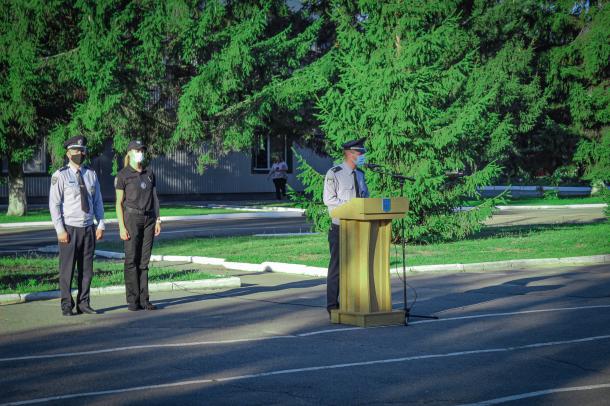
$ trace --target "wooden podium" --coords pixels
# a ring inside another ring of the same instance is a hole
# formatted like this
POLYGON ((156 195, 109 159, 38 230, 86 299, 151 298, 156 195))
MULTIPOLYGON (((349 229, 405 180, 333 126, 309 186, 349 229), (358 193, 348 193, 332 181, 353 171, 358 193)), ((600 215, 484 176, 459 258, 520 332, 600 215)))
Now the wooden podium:
POLYGON ((390 276, 391 219, 402 217, 408 210, 409 204, 407 198, 354 198, 347 203, 336 208, 331 213, 331 217, 340 219, 340 262, 339 309, 331 310, 331 322, 364 327, 386 325, 403 325, 405 321, 405 310, 392 310, 390 276))

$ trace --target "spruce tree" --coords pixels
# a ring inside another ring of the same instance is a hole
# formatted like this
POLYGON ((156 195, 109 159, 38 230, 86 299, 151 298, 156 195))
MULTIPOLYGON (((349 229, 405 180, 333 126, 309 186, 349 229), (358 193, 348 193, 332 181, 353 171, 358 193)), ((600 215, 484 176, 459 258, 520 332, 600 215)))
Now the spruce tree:
MULTIPOLYGON (((520 58, 514 62, 523 66, 519 73, 522 78, 529 77, 539 82, 543 92, 539 96, 527 91, 532 97, 517 97, 522 103, 527 118, 516 117, 516 124, 521 127, 515 134, 511 148, 503 161, 505 180, 524 177, 526 181, 532 181, 531 175, 551 175, 553 183, 564 179, 607 180, 610 175, 609 157, 610 149, 607 138, 609 98, 607 89, 610 58, 609 1, 585 2, 564 1, 548 2, 525 0, 518 2, 474 2, 468 12, 467 28, 479 37, 481 58, 494 58, 506 44, 514 44, 529 53, 527 60, 520 58), (531 102, 538 97, 539 103, 531 102)), ((498 77, 499 82, 506 79, 498 77)))
POLYGON ((591 181, 594 186, 610 182, 610 92, 608 88, 610 84, 610 2, 599 2, 576 16, 571 14, 569 23, 578 28, 578 32, 569 43, 554 49, 549 53, 548 78, 548 94, 553 103, 557 125, 579 136, 578 145, 574 155, 574 161, 580 168, 582 178, 591 181))
POLYGON ((114 151, 118 154, 123 154, 130 139, 143 139, 153 153, 162 152, 175 125, 172 115, 171 101, 175 99, 175 83, 168 79, 167 66, 165 56, 172 48, 171 28, 174 21, 182 12, 183 1, 158 2, 153 0, 135 1, 104 0, 100 1, 81 0, 76 3, 78 11, 78 45, 63 74, 78 91, 81 96, 75 104, 69 119, 56 126, 49 135, 55 167, 60 166, 63 161, 63 141, 75 134, 82 134, 88 137, 91 155, 95 154, 106 140, 111 139, 114 151))
MULTIPOLYGON (((495 160, 509 148, 512 128, 510 117, 500 106, 505 89, 493 80, 494 70, 513 59, 514 52, 507 51, 501 63, 488 66, 482 64, 477 54, 477 39, 464 29, 458 16, 458 3, 438 1, 414 4, 401 2, 360 2, 358 8, 336 7, 331 11, 337 32, 336 44, 331 52, 338 78, 317 104, 318 117, 328 142, 328 152, 340 161, 342 143, 350 139, 365 137, 369 161, 384 165, 393 172, 416 178, 414 182, 406 184, 404 194, 412 202, 407 220, 411 238, 422 242, 463 237, 479 229, 481 221, 491 213, 491 201, 469 211, 454 212, 466 198, 478 197, 477 187, 489 184, 501 171, 495 160), (460 179, 454 176, 459 173, 465 174, 460 179)), ((369 172, 367 179, 372 196, 396 196, 401 194, 398 183, 390 178, 369 172)), ((319 198, 322 173, 316 176, 307 169, 301 179, 310 187, 318 185, 311 197, 319 198)), ((319 219, 318 225, 327 224, 327 220, 319 219)))
POLYGON ((27 204, 23 166, 43 144, 45 135, 56 125, 67 119, 72 105, 78 96, 63 74, 70 58, 74 56, 78 29, 76 25, 77 13, 71 1, 30 1, 9 0, 1 2, 0 9, 0 156, 8 160, 8 177, 9 201, 7 215, 25 216, 27 209, 27 204))
MULTIPOLYGON (((0 67, 0 153, 9 160, 9 213, 22 215, 26 209, 22 165, 47 136, 55 168, 64 160, 63 141, 77 132, 88 136, 93 154, 109 138, 115 151, 122 154, 130 138, 142 138, 159 154, 182 145, 195 151, 204 143, 208 151, 199 158, 200 168, 214 164, 218 156, 231 150, 249 150, 259 135, 286 135, 300 143, 313 143, 339 161, 342 141, 366 136, 370 160, 417 180, 404 189, 412 204, 408 220, 412 238, 422 241, 463 237, 477 230, 494 202, 488 202, 469 212, 453 212, 468 197, 477 197, 477 188, 490 183, 502 173, 508 181, 527 173, 571 171, 591 182, 608 182, 610 174, 610 148, 608 78, 610 58, 610 9, 608 1, 585 2, 493 1, 440 1, 415 2, 358 0, 304 1, 300 9, 291 9, 284 0, 232 1, 212 0, 124 1, 114 0, 28 1, 7 0, 1 4, 0 67)), ((329 219, 321 203, 322 176, 301 160, 302 178, 312 202, 306 204, 318 227, 324 229, 329 219)), ((395 196, 400 193, 397 182, 373 173, 367 175, 374 196, 395 196)))
POLYGON ((193 11, 180 28, 181 52, 176 55, 178 63, 189 66, 194 73, 182 87, 177 114, 178 123, 172 138, 172 145, 195 149, 204 143, 207 147, 206 152, 199 157, 199 167, 202 171, 206 166, 215 164, 219 156, 229 151, 248 150, 253 146, 259 134, 288 135, 298 140, 313 126, 308 121, 312 115, 303 114, 310 96, 326 85, 326 75, 320 72, 325 64, 323 59, 309 65, 316 55, 312 49, 322 20, 312 22, 300 13, 294 13, 283 0, 262 0, 253 2, 243 1, 230 2, 214 1, 206 2, 200 10, 193 11))
POLYGON ((208 147, 208 152, 199 157, 200 168, 214 164, 217 157, 226 151, 250 149, 257 134, 268 132, 299 137, 314 127, 310 115, 303 114, 313 90, 326 86, 323 59, 311 64, 312 69, 305 69, 317 54, 311 50, 321 24, 289 9, 282 0, 240 1, 225 1, 172 0, 164 2, 154 1, 82 0, 77 3, 79 18, 78 48, 65 74, 83 96, 74 106, 70 120, 54 127, 49 137, 54 152, 55 166, 60 166, 63 154, 61 145, 71 134, 82 133, 88 136, 92 153, 97 151, 105 140, 112 139, 115 153, 122 154, 130 138, 144 139, 153 154, 161 154, 182 146, 197 152, 204 142, 208 147))

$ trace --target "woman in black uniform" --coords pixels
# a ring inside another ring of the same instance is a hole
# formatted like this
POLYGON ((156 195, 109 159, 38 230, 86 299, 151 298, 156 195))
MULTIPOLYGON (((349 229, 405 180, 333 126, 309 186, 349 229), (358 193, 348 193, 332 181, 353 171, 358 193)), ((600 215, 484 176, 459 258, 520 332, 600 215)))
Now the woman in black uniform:
POLYGON ((147 310, 154 310, 157 308, 149 301, 148 282, 148 267, 152 250, 154 237, 159 235, 161 231, 161 221, 159 215, 159 203, 156 191, 156 185, 154 173, 149 169, 143 166, 144 154, 146 147, 141 141, 130 141, 123 168, 117 175, 115 180, 116 198, 116 209, 120 230, 120 238, 124 241, 125 257, 124 272, 128 309, 134 311, 142 309, 147 310))

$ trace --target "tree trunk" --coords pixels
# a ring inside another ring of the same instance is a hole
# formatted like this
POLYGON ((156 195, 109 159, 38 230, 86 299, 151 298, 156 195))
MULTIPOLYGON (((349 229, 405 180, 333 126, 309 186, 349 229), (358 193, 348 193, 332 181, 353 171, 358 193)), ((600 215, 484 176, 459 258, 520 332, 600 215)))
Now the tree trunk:
POLYGON ((25 187, 25 180, 23 166, 21 163, 17 163, 9 162, 8 167, 8 205, 7 216, 24 216, 27 212, 27 203, 25 187))

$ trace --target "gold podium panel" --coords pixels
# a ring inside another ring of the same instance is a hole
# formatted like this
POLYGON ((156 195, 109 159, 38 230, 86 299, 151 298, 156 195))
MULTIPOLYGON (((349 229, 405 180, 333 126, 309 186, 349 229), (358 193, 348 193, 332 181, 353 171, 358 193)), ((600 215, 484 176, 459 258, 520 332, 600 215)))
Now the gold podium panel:
POLYGON ((408 200, 404 198, 356 198, 330 212, 332 217, 340 219, 340 271, 339 302, 340 308, 331 312, 331 321, 335 323, 355 325, 363 327, 386 325, 402 325, 405 321, 405 310, 392 310, 390 276, 391 219, 402 217, 408 210, 408 200))

